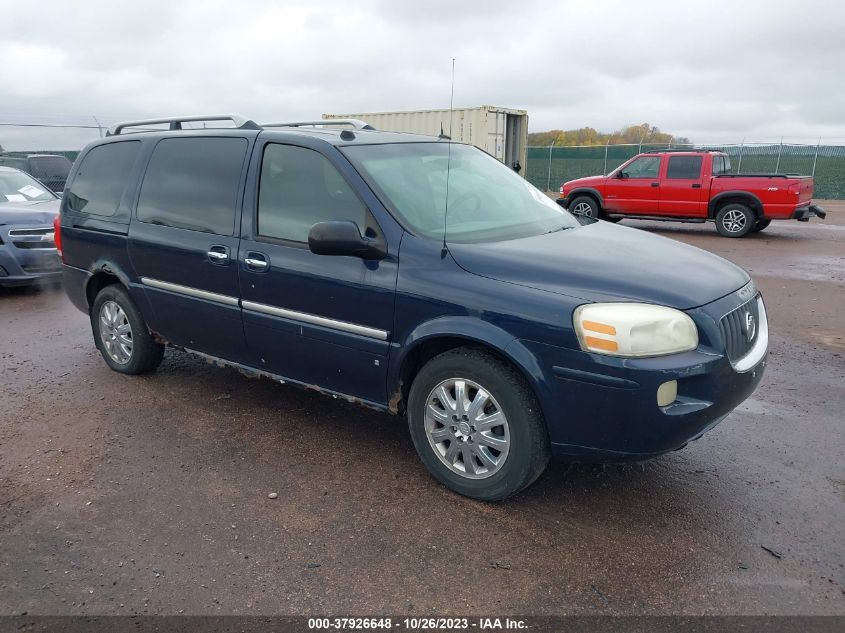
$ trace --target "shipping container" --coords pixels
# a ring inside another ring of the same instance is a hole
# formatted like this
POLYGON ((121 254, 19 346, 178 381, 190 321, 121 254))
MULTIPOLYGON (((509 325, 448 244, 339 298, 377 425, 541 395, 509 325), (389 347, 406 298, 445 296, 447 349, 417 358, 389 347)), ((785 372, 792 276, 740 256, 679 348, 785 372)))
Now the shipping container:
POLYGON ((456 141, 471 144, 482 149, 524 175, 526 162, 528 123, 527 111, 493 106, 479 106, 481 107, 454 109, 451 114, 449 109, 390 112, 343 114, 324 114, 322 119, 344 119, 351 118, 363 120, 379 130, 386 131, 415 133, 436 136, 442 132, 456 141))

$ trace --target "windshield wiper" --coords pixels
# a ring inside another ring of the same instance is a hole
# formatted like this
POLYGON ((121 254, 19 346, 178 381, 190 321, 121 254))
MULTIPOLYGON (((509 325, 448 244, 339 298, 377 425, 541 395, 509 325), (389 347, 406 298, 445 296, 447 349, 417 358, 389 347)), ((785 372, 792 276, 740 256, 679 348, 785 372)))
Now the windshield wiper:
POLYGON ((548 234, 557 232, 569 229, 576 228, 574 227, 567 226, 563 226, 556 229, 553 229, 544 233, 544 234, 548 234))

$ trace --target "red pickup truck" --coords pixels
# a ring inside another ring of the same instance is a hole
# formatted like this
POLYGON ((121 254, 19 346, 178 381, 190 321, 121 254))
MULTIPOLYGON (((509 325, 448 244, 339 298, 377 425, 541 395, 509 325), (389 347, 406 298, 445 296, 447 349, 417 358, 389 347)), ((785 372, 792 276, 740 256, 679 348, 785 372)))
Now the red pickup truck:
POLYGON ((557 202, 575 214, 614 221, 627 218, 689 222, 715 221, 718 232, 725 237, 740 237, 765 229, 773 219, 793 219, 807 222, 811 216, 825 218, 825 211, 812 203, 813 179, 807 176, 764 174, 731 174, 730 158, 722 152, 666 150, 639 154, 607 175, 582 178, 563 183, 557 202))

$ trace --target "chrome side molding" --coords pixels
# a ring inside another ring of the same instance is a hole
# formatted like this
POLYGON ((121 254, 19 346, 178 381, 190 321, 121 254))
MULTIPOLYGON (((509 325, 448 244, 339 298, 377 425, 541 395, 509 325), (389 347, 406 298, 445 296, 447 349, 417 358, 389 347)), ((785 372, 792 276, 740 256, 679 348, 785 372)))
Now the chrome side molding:
POLYGON ((388 337, 388 332, 383 330, 361 325, 300 312, 245 300, 244 300, 241 303, 243 309, 264 314, 271 315, 351 333, 370 338, 386 341, 388 337))
POLYGON ((239 302, 237 297, 228 296, 174 283, 143 277, 141 277, 142 284, 149 287, 215 302, 232 306, 238 306, 239 302))

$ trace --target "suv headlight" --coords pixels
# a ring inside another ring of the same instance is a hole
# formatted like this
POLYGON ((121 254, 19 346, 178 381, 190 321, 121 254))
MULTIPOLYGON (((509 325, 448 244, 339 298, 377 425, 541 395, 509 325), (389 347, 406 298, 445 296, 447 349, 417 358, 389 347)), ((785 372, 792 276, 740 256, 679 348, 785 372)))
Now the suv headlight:
POLYGON ((698 333, 694 321, 685 313, 669 307, 639 303, 596 303, 579 306, 574 312, 574 325, 582 350, 608 355, 627 357, 644 357, 666 355, 695 349, 698 344, 698 333))

